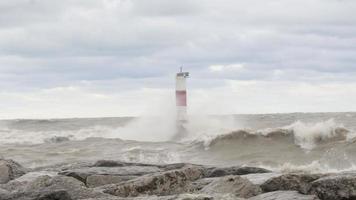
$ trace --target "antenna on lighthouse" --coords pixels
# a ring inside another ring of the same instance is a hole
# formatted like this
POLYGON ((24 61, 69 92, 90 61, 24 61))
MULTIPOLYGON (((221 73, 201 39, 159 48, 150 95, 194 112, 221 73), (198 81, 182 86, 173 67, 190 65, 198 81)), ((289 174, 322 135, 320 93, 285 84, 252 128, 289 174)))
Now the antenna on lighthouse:
POLYGON ((175 137, 176 138, 180 138, 187 134, 186 133, 185 124, 186 124, 188 120, 187 115, 187 95, 186 84, 186 80, 189 76, 189 72, 183 72, 183 67, 180 67, 180 71, 176 74, 176 99, 177 117, 177 121, 176 119, 177 125, 177 133, 175 137))

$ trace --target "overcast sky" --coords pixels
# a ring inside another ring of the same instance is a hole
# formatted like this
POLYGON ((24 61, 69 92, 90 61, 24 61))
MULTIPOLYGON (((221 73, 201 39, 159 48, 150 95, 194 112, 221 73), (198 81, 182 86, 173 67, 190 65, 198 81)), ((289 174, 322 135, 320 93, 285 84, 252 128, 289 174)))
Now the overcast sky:
POLYGON ((0 118, 42 118, 75 117, 130 116, 171 112, 174 108, 174 75, 181 65, 192 74, 188 81, 189 95, 189 113, 194 114, 271 113, 282 112, 356 111, 356 0, 141 0, 0 0, 0 118))

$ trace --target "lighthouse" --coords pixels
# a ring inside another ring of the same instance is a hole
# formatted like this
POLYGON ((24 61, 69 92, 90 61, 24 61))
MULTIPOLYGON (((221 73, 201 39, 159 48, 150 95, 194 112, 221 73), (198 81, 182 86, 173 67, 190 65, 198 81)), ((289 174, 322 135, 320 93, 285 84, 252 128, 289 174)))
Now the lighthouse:
POLYGON ((175 136, 171 139, 175 140, 180 139, 187 135, 186 123, 188 123, 187 112, 187 95, 186 84, 186 80, 189 76, 189 72, 183 72, 182 66, 179 71, 176 75, 176 108, 177 112, 176 117, 176 126, 177 128, 175 136))
POLYGON ((177 117, 177 121, 183 122, 187 121, 187 97, 186 84, 186 80, 189 76, 189 72, 183 72, 182 67, 180 68, 180 72, 176 74, 176 97, 177 117))

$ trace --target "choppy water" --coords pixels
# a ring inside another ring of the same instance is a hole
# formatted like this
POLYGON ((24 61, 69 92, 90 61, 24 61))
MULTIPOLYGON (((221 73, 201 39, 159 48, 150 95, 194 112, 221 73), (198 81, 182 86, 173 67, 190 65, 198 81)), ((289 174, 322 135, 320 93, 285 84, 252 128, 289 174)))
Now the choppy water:
POLYGON ((239 165, 260 166, 285 171, 303 170, 317 172, 347 171, 356 169, 356 145, 355 141, 356 119, 356 113, 318 113, 306 114, 297 113, 291 114, 216 116, 192 116, 186 126, 189 135, 179 141, 170 141, 176 131, 174 117, 112 118, 85 119, 21 120, 14 120, 0 121, 0 156, 13 159, 29 167, 34 167, 64 162, 87 161, 102 159, 111 159, 135 162, 156 163, 166 163, 185 162, 214 165, 239 165))

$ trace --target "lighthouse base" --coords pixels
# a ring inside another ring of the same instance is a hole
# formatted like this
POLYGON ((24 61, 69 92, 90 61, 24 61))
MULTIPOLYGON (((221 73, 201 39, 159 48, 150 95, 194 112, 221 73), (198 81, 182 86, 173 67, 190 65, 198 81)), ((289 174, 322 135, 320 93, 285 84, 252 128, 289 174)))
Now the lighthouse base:
POLYGON ((172 138, 171 140, 174 141, 178 141, 184 138, 188 135, 187 125, 188 121, 186 120, 178 120, 176 124, 176 130, 175 134, 172 138))

